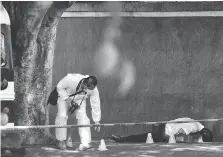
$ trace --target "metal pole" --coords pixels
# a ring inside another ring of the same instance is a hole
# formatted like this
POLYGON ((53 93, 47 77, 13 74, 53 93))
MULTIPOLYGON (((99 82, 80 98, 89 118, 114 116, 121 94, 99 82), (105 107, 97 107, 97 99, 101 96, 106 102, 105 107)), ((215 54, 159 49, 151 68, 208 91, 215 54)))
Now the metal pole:
POLYGON ((10 131, 17 130, 36 129, 54 128, 64 128, 81 127, 93 127, 98 126, 105 127, 122 126, 127 126, 144 125, 162 124, 167 123, 185 123, 202 122, 206 122, 204 121, 210 122, 214 122, 223 120, 223 118, 218 118, 220 119, 203 119, 199 120, 183 121, 163 121, 151 122, 147 122, 129 123, 114 123, 102 124, 98 124, 80 125, 45 125, 27 126, 21 126, 7 127, 1 126, 0 129, 1 131, 6 130, 12 130, 10 131))

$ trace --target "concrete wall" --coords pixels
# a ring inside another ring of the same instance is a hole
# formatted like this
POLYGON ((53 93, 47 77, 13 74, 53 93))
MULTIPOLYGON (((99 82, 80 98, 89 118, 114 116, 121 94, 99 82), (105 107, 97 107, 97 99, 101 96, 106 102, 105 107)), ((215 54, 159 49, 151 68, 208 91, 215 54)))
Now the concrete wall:
MULTIPOLYGON (((122 37, 117 43, 118 47, 123 55, 134 63, 136 69, 137 79, 133 90, 132 88, 126 97, 120 97, 116 93, 117 84, 115 80, 108 78, 104 79, 99 77, 99 83, 98 87, 100 92, 102 108, 102 123, 129 122, 154 121, 169 120, 186 116, 196 119, 207 118, 220 118, 223 114, 223 106, 222 102, 223 86, 223 18, 214 18, 207 17, 203 18, 123 18, 121 26, 122 37)), ((55 86, 60 79, 70 72, 86 74, 94 74, 93 63, 92 59, 98 47, 103 39, 102 36, 109 18, 64 18, 59 22, 53 73, 53 85, 55 86)), ((120 127, 104 128, 102 132, 102 136, 108 136, 114 133, 122 135, 150 131, 150 126, 140 126, 135 127, 120 127)), ((216 141, 223 135, 223 123, 206 122, 205 125, 214 131, 216 141)), ((51 107, 51 124, 55 121, 56 107, 51 107)), ((76 123, 74 116, 69 121, 69 123, 76 123)), ((93 132, 93 136, 98 137, 100 134, 93 132)), ((73 137, 78 137, 75 129, 73 137)), ((89 111, 89 118, 91 116, 89 111)))

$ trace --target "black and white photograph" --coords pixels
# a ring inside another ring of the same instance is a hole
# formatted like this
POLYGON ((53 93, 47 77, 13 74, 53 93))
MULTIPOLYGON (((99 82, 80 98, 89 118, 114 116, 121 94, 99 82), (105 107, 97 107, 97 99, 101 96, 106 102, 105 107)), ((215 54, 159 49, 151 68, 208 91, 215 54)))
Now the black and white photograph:
POLYGON ((2 157, 163 157, 223 157, 223 1, 78 1, 0 1, 0 27, 1 81, 0 100, 1 112, 0 141, 2 157))

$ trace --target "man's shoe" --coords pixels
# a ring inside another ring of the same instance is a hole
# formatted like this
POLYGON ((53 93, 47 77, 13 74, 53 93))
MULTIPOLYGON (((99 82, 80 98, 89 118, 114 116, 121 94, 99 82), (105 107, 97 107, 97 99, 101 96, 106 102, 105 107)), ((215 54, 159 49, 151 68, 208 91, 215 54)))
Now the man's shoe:
POLYGON ((84 144, 80 144, 78 150, 81 151, 85 151, 91 149, 93 147, 89 144, 85 145, 84 144))
POLYGON ((70 136, 66 141, 66 146, 70 148, 74 147, 73 146, 72 139, 70 136))
POLYGON ((111 139, 114 140, 116 142, 122 142, 122 137, 121 136, 113 135, 112 134, 111 139))
POLYGON ((66 146, 65 141, 58 141, 57 144, 56 144, 59 149, 64 150, 66 149, 66 146))

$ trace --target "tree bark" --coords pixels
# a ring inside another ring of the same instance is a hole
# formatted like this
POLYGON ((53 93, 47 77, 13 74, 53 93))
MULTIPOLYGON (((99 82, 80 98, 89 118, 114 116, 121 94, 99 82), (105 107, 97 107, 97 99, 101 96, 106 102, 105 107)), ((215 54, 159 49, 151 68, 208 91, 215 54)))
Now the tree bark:
MULTIPOLYGON (((49 112, 46 104, 52 84, 52 71, 54 51, 55 46, 57 25, 62 14, 65 10, 72 5, 72 2, 12 2, 8 2, 5 6, 12 20, 12 38, 13 48, 15 51, 16 62, 14 67, 16 76, 15 79, 15 109, 16 113, 15 120, 16 125, 23 125, 27 126, 32 125, 45 125, 49 124, 49 112)), ((20 132, 21 144, 32 144, 45 143, 50 135, 49 129, 43 129, 39 130, 35 129, 31 129, 20 132)))
MULTIPOLYGON (((38 104, 37 95, 38 93, 34 93, 32 87, 34 75, 34 71, 35 65, 34 63, 37 56, 37 45, 36 41, 41 25, 42 19, 43 21, 44 16, 51 4, 49 3, 46 5, 41 5, 41 3, 36 2, 32 2, 28 4, 27 11, 21 15, 20 19, 21 21, 18 29, 17 30, 15 41, 16 59, 16 64, 15 69, 17 76, 15 82, 15 98, 16 110, 19 111, 16 115, 17 125, 37 125, 39 120, 38 119, 39 108, 38 104)), ((21 143, 27 143, 32 144, 36 142, 39 143, 43 141, 39 141, 43 138, 43 132, 39 130, 27 130, 20 132, 21 143)))
MULTIPOLYGON (((60 18, 62 14, 66 9, 72 5, 72 3, 66 2, 54 2, 48 10, 45 17, 44 18, 37 38, 38 50, 38 55, 35 61, 35 67, 37 67, 34 72, 36 77, 33 78, 36 83, 32 84, 33 93, 40 93, 36 96, 37 100, 41 100, 38 104, 40 110, 39 118, 40 116, 39 122, 41 125, 45 125, 49 124, 49 113, 48 106, 46 105, 48 97, 51 91, 52 83, 52 74, 54 55, 54 51, 56 42, 56 38, 57 28, 60 18)), ((47 137, 51 137, 49 136, 50 134, 49 129, 45 129, 44 133, 47 137)))

